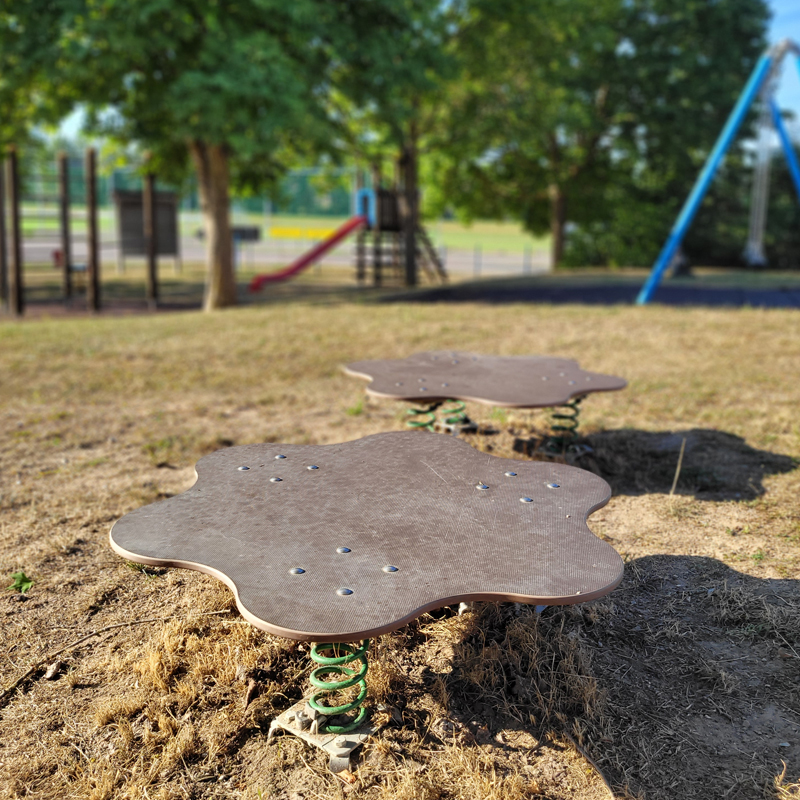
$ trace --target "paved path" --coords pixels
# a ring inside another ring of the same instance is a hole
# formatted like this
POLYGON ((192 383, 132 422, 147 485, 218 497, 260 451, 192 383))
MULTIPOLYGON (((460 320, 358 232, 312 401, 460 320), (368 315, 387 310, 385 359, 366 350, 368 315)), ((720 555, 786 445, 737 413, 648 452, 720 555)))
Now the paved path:
MULTIPOLYGON (((459 302, 581 304, 600 305, 633 304, 645 279, 638 276, 607 276, 555 275, 549 274, 522 279, 489 280, 428 289, 413 293, 417 302, 459 302)), ((754 276, 745 272, 737 274, 712 275, 664 282, 654 295, 654 303, 678 306, 800 308, 800 273, 794 276, 779 275, 772 273, 754 276)), ((402 299, 405 295, 395 295, 392 299, 402 299)))

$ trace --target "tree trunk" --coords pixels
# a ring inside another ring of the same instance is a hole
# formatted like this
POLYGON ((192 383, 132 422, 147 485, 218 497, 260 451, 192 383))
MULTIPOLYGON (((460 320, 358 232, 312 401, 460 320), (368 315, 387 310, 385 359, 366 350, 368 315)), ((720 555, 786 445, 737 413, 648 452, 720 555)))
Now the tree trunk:
POLYGON ((562 188, 554 183, 549 188, 551 207, 551 222, 550 226, 551 236, 551 269, 555 270, 561 263, 563 259, 565 234, 566 214, 566 198, 562 188))
POLYGON ((408 144, 404 148, 401 160, 403 167, 403 178, 405 201, 404 230, 405 244, 405 286, 417 286, 418 280, 416 237, 419 223, 418 184, 418 162, 416 125, 412 121, 408 144))
POLYGON ((212 310, 237 305, 237 296, 234 272, 230 215, 228 157, 223 146, 194 141, 190 147, 198 176, 198 184, 207 248, 207 279, 204 300, 204 311, 212 310))

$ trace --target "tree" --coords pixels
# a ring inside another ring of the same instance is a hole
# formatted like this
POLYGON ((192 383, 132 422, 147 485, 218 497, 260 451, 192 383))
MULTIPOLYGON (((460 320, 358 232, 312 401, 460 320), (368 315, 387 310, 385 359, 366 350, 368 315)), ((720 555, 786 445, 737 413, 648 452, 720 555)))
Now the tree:
POLYGON ((452 97, 450 135, 443 143, 440 170, 444 177, 440 206, 449 203, 465 215, 511 216, 521 219, 527 229, 538 234, 551 231, 553 266, 564 260, 567 223, 585 233, 617 212, 628 219, 629 228, 651 229, 647 218, 659 215, 656 207, 676 185, 689 186, 763 47, 768 11, 763 0, 689 0, 680 4, 664 0, 512 0, 499 6, 487 0, 472 0, 458 44, 467 77, 452 97))
POLYGON ((93 129, 151 151, 155 169, 171 178, 193 165, 197 175, 206 232, 209 271, 204 305, 208 310, 236 304, 229 211, 230 187, 250 190, 271 185, 300 154, 310 157, 329 146, 332 128, 325 102, 332 72, 358 56, 360 43, 372 37, 383 40, 410 24, 389 0, 327 2, 323 0, 237 0, 225 4, 210 0, 149 0, 145 3, 130 3, 125 0, 50 0, 43 15, 36 0, 23 1, 0 18, 0 73, 9 59, 15 68, 7 87, 17 102, 35 88, 41 116, 65 115, 77 101, 87 104, 93 129))
POLYGON ((362 44, 358 58, 340 66, 333 74, 334 93, 331 98, 334 115, 341 125, 342 147, 350 157, 371 167, 375 185, 380 184, 384 166, 387 161, 394 170, 405 204, 405 278, 408 285, 416 284, 416 234, 420 218, 419 197, 420 159, 425 153, 435 131, 442 121, 441 108, 446 101, 458 62, 451 45, 453 33, 457 28, 458 7, 435 0, 394 0, 393 9, 411 22, 403 29, 395 29, 389 38, 362 44))

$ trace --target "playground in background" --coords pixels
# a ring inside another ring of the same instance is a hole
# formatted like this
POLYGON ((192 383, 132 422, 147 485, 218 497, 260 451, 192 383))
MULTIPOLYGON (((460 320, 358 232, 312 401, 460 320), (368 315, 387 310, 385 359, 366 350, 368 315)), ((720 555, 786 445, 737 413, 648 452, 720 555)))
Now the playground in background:
MULTIPOLYGON (((200 211, 189 208, 191 197, 165 190, 154 174, 144 177, 117 170, 108 175, 100 175, 89 159, 61 154, 51 162, 27 162, 23 152, 9 159, 0 175, 7 185, 0 202, 5 227, 0 226, 0 286, 10 314, 21 315, 29 304, 51 313, 109 308, 117 311, 156 307, 192 307, 202 294, 206 258, 200 211), (169 273, 159 269, 159 259, 168 255, 169 273), (145 219, 152 220, 152 233, 145 232, 145 219)), ((275 283, 288 272, 323 292, 327 287, 398 286, 404 283, 404 234, 398 192, 381 189, 382 217, 379 230, 367 224, 350 226, 352 219, 333 216, 296 217, 248 213, 234 202, 232 227, 237 275, 246 281, 258 272, 276 275, 266 282, 275 283), (332 247, 330 239, 345 225, 354 236, 342 235, 332 247), (307 259, 302 269, 291 269, 301 257, 307 259)), ((445 269, 458 280, 534 273, 548 270, 547 239, 538 240, 525 233, 518 223, 480 221, 468 226, 452 220, 438 220, 429 233, 420 227, 416 233, 418 267, 434 282, 440 281, 445 269)), ((364 189, 361 196, 368 199, 371 190, 364 189)))
POLYGON ((372 274, 372 284, 377 288, 384 284, 386 270, 391 277, 407 286, 416 286, 420 267, 429 280, 444 282, 447 277, 443 262, 421 222, 413 219, 406 209, 400 190, 378 189, 360 189, 356 196, 356 215, 284 269, 276 272, 259 274, 250 282, 250 291, 257 291, 267 283, 288 279, 315 263, 350 234, 357 232, 356 260, 356 279, 360 285, 366 281, 368 269, 372 274), (413 242, 413 251, 408 253, 409 240, 413 242))

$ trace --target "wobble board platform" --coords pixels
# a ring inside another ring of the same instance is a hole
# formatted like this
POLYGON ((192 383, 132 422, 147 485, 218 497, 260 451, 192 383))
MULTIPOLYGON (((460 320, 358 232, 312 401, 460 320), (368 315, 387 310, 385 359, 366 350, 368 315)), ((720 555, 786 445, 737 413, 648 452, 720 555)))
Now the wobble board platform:
POLYGON ((623 389, 628 384, 623 378, 582 370, 575 360, 545 356, 490 356, 458 351, 433 351, 414 354, 405 359, 360 361, 348 364, 343 368, 347 374, 372 381, 367 387, 368 394, 380 397, 411 402, 433 403, 450 399, 472 401, 495 406, 514 408, 534 408, 554 406, 589 393, 623 389))
POLYGON ((591 473, 564 464, 508 460, 485 454, 454 438, 419 432, 392 432, 334 445, 253 444, 220 450, 198 461, 196 485, 182 494, 133 511, 116 522, 109 535, 112 548, 125 558, 144 564, 195 569, 218 577, 234 591, 241 614, 254 625, 276 635, 311 641, 353 641, 394 630, 428 610, 467 600, 503 600, 552 605, 589 601, 612 591, 622 579, 623 564, 614 549, 591 533, 586 523, 589 514, 607 503, 611 491, 605 481, 591 473))

